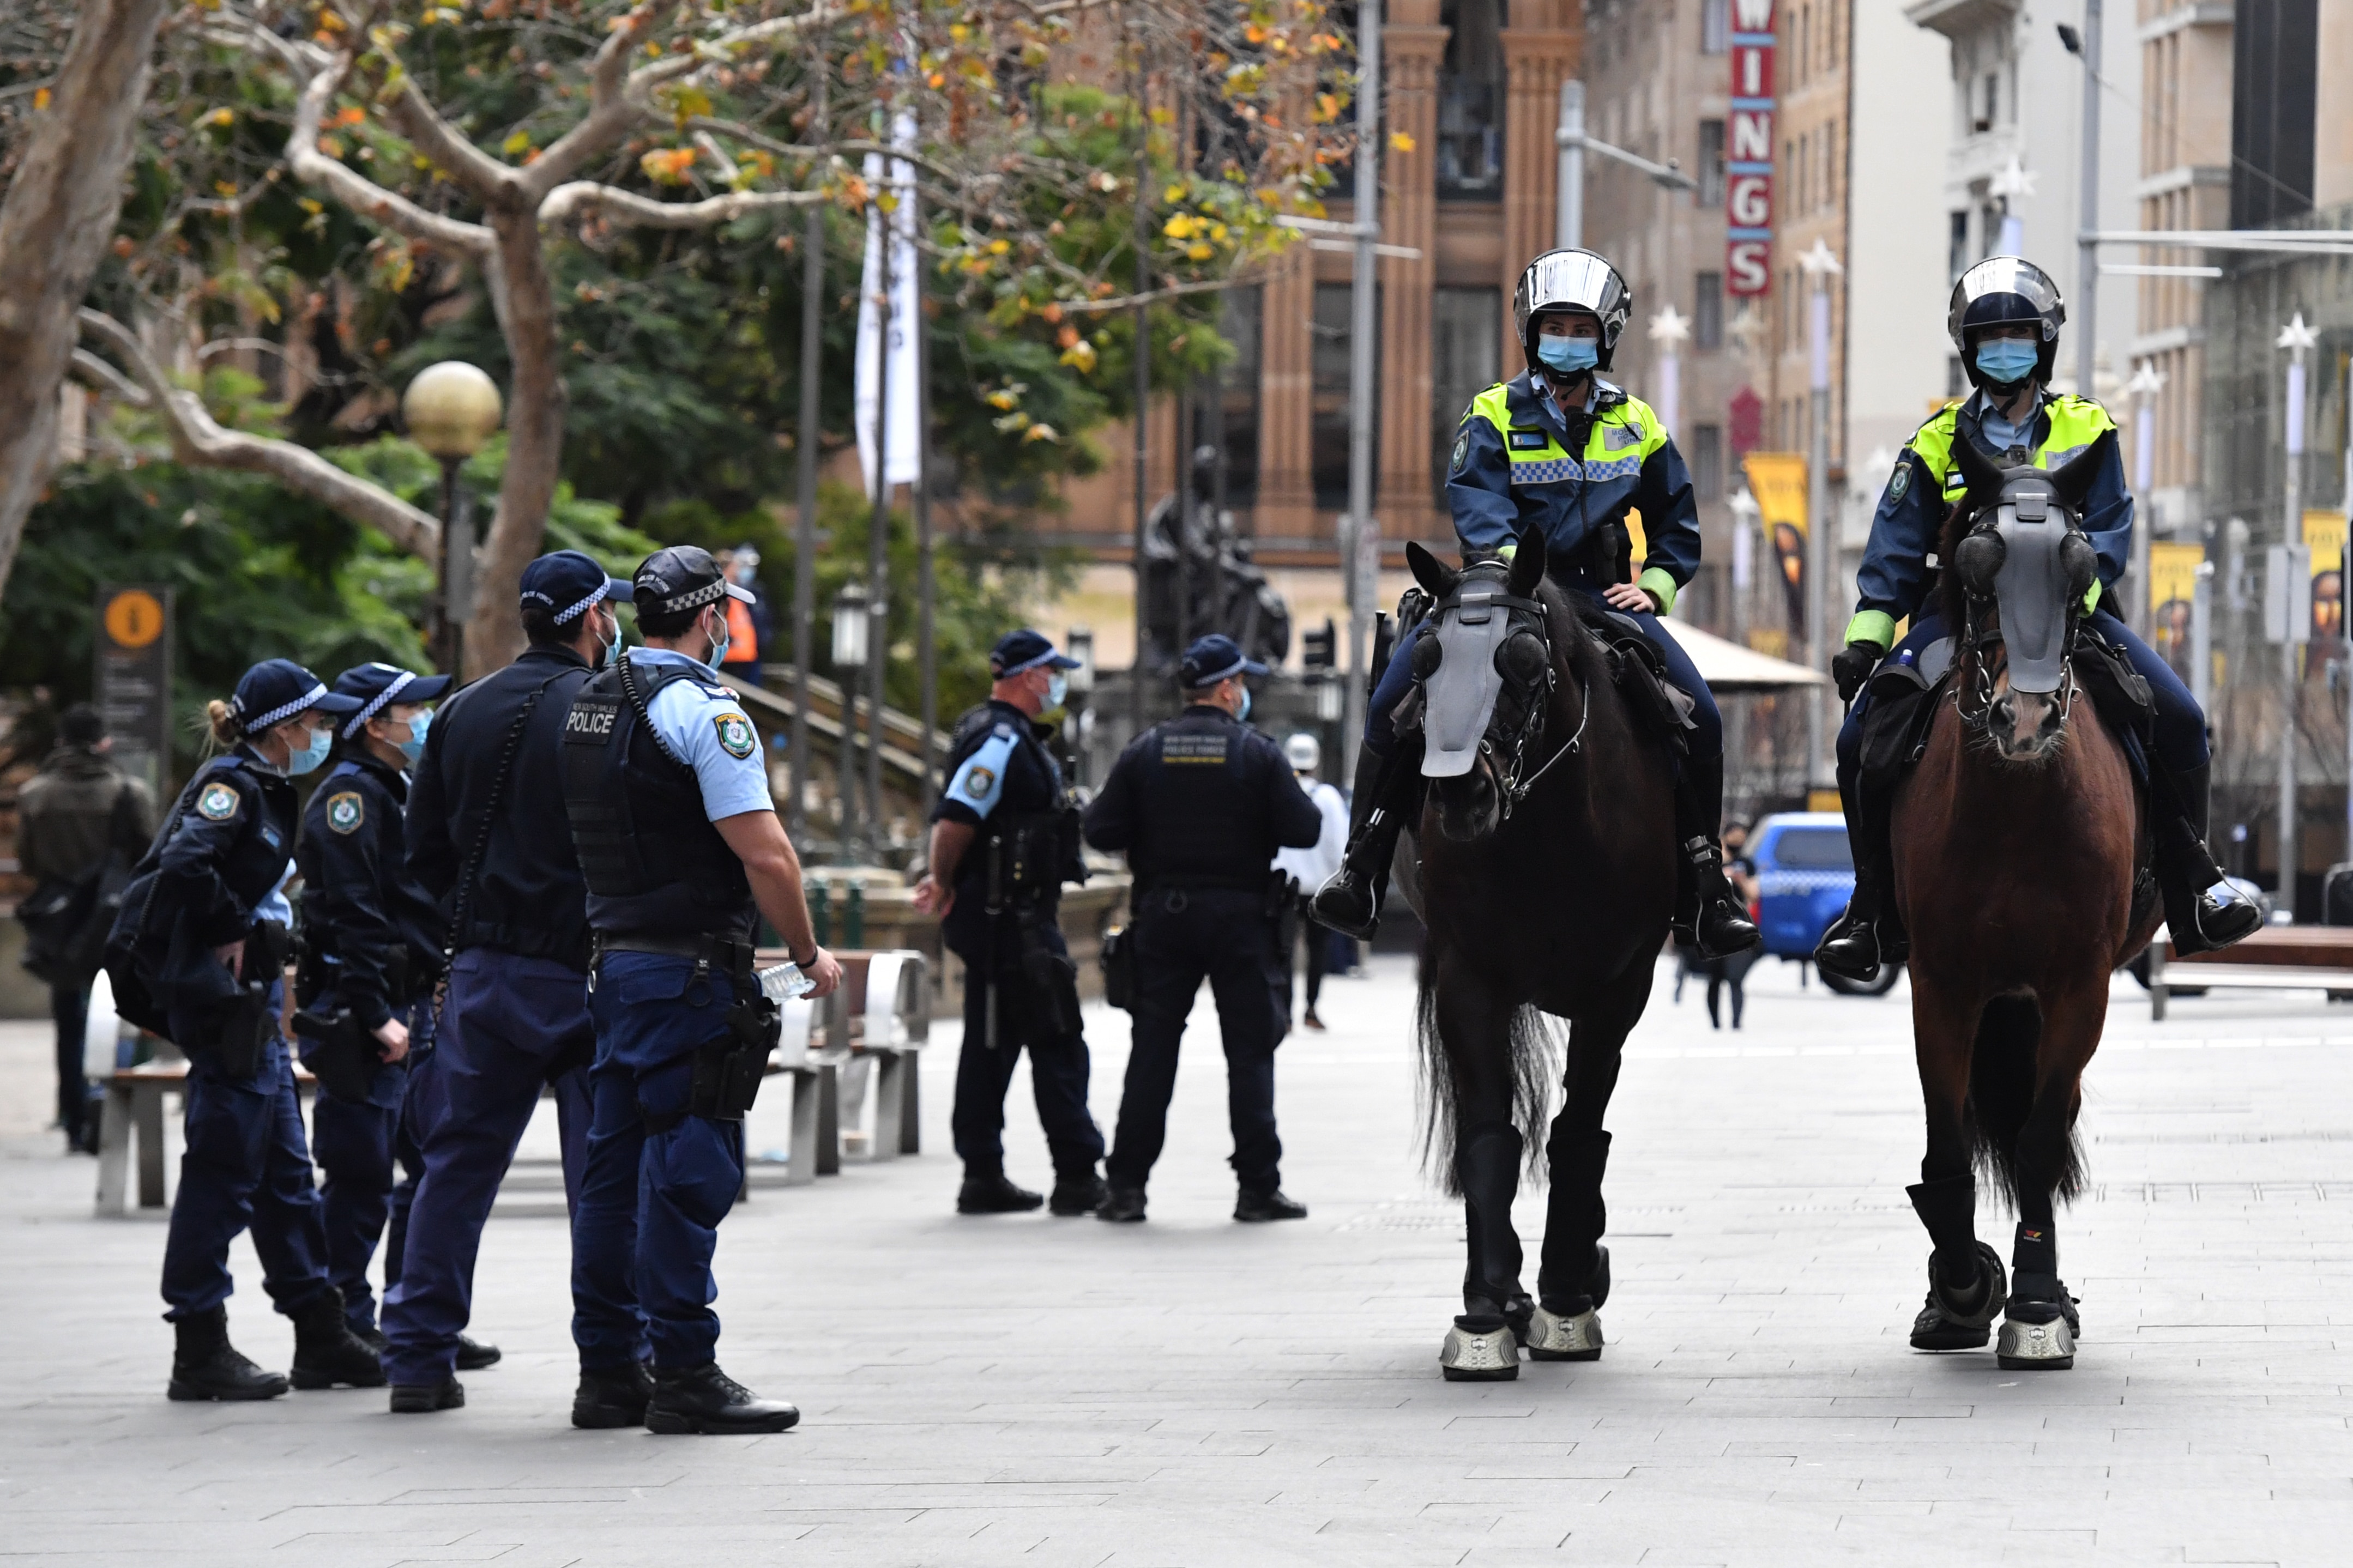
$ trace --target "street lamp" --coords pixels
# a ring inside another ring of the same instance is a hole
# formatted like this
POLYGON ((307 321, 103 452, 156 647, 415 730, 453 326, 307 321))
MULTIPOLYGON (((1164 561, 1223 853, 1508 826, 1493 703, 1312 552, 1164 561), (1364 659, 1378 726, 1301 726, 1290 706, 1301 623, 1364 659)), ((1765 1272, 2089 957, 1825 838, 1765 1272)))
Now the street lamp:
POLYGON ((1094 636, 1091 628, 1083 626, 1074 626, 1067 629, 1064 652, 1077 663, 1068 673, 1068 690, 1082 697, 1094 689, 1096 678, 1094 636))
POLYGON ((2282 690, 2278 806, 2279 901, 2293 918, 2295 900, 2296 772, 2295 736, 2298 716, 2298 647, 2309 636, 2308 590, 2310 565, 2302 546, 2302 476, 2307 352, 2316 346, 2317 333, 2305 322, 2299 309, 2275 339, 2275 347, 2289 351, 2284 412, 2285 458, 2283 546, 2273 554, 2278 563, 2272 592, 2281 604, 2282 690), (2304 577, 2301 585, 2288 580, 2291 574, 2304 577), (2295 613, 2301 603, 2305 610, 2299 626, 2295 613))
POLYGON ((500 391, 488 374, 471 363, 448 360, 428 366, 413 378, 403 397, 402 411, 412 440, 439 461, 442 470, 442 535, 433 638, 437 663, 443 671, 459 670, 463 626, 470 612, 474 538, 470 508, 459 479, 460 468, 502 422, 500 391))
MULTIPOLYGON (((869 643, 868 592, 863 583, 854 580, 845 584, 835 598, 831 628, 830 664, 846 676, 863 668, 867 660, 869 643)), ((849 689, 845 684, 845 723, 848 720, 847 695, 849 689)))
POLYGON ((2020 255, 2023 252, 2022 218, 2016 210, 2016 203, 2033 196, 2039 175, 2024 169, 2020 159, 2014 155, 2007 166, 1993 176, 1989 184, 1989 194, 2001 202, 2001 223, 1993 254, 2020 255))
MULTIPOLYGON (((1810 282, 1810 331, 1812 434, 1809 468, 1808 590, 1805 617, 1809 667, 1828 671, 1826 608, 1832 566, 1837 560, 1830 535, 1832 525, 1828 479, 1831 407, 1831 279, 1844 268, 1820 237, 1797 260, 1810 282)), ((1831 777, 1823 689, 1816 686, 1808 696, 1809 788, 1831 777)))
POLYGON ((1656 410, 1665 428, 1672 434, 1679 423, 1679 348, 1691 335, 1690 320, 1680 314, 1671 301, 1651 318, 1647 334, 1659 350, 1656 410))
POLYGON ((1563 248, 1581 247, 1584 175, 1582 154, 1588 152, 1630 166, 1649 176, 1660 187, 1673 191, 1697 190, 1697 181, 1681 172, 1674 159, 1661 164, 1586 134, 1585 83, 1572 77, 1560 85, 1558 120, 1555 139, 1557 155, 1556 244, 1563 248))
POLYGON ((1065 731, 1077 772, 1077 783, 1085 784, 1091 778, 1091 753, 1094 720, 1090 709, 1090 700, 1096 682, 1094 633, 1086 626, 1072 626, 1066 629, 1063 652, 1076 663, 1067 673, 1067 708, 1069 711, 1065 731))

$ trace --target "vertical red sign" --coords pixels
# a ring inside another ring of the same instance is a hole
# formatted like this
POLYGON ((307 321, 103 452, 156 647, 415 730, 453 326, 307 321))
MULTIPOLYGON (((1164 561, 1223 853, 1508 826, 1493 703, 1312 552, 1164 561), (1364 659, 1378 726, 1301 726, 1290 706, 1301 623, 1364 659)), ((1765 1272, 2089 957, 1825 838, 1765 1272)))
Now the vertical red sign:
POLYGON ((1736 297, 1766 294, 1770 289, 1773 216, 1773 144, 1775 112, 1775 0, 1732 0, 1735 30, 1730 39, 1730 118, 1726 152, 1726 290, 1736 297))

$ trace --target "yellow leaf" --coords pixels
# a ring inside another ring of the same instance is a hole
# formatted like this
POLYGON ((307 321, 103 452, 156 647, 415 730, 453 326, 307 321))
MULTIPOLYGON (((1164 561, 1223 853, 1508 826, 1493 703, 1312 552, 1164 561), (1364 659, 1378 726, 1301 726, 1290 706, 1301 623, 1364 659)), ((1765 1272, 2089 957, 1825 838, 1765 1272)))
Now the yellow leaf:
POLYGON ((1170 184, 1164 192, 1164 200, 1172 203, 1181 201, 1185 195, 1185 187, 1180 184, 1170 184))
POLYGON ((1413 137, 1404 132, 1393 132, 1388 139, 1391 149, 1401 153, 1409 153, 1415 151, 1417 144, 1413 137))
POLYGON ((52 100, 51 90, 46 86, 36 89, 33 100, 33 107, 37 112, 47 111, 52 100))
POLYGON ((1174 239, 1184 239, 1193 232, 1195 220, 1188 215, 1180 213, 1169 217, 1164 226, 1164 235, 1174 239))
POLYGON ((233 124, 236 117, 233 110, 224 107, 215 110, 206 118, 206 123, 216 126, 226 127, 233 124))
POLYGON ((237 187, 235 183, 227 181, 216 181, 213 185, 216 195, 224 198, 234 198, 237 194, 237 187))
POLYGON ((533 145, 533 139, 527 132, 518 131, 505 139, 501 146, 502 153, 509 157, 518 156, 533 145))
POLYGON ((1203 242, 1196 242, 1187 247, 1186 254, 1190 260, 1202 261, 1209 259, 1214 254, 1214 247, 1203 242))

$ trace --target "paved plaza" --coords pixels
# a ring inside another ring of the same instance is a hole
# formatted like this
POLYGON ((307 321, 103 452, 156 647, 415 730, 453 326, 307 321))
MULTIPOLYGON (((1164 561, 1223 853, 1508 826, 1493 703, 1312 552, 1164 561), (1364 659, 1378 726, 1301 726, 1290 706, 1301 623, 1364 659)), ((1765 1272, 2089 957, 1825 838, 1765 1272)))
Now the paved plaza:
MULTIPOLYGON (((1233 1225, 1222 1068, 1200 1002, 1147 1225, 956 1216, 945 1120, 954 1050, 936 1048, 924 1069, 924 1156, 756 1195, 725 1223, 719 1255, 723 1365, 758 1391, 797 1400, 802 1427, 760 1439, 574 1432, 561 1197, 543 1172, 522 1170, 484 1246, 474 1331, 506 1350, 456 1414, 393 1418, 380 1392, 298 1393, 262 1406, 172 1405, 162 1397, 172 1342, 156 1292, 162 1220, 91 1218, 92 1168, 44 1134, 46 1029, 0 1027, 0 1558, 11 1563, 651 1564, 1068 1565, 1962 1563, 2339 1563, 2353 1554, 2353 1360, 2339 1343, 2353 1310, 2353 1015, 2316 994, 2183 1000, 2159 1026, 2130 980, 2120 981, 2084 1119, 2092 1190, 2061 1222, 2062 1270, 2083 1301, 2084 1344, 2073 1373, 2000 1373, 1989 1352, 1922 1356, 1904 1342, 1923 1289, 1926 1241, 1903 1196, 1921 1151, 1906 998, 1830 998, 1771 960, 1756 971, 1746 1031, 1711 1032, 1696 988, 1672 1005, 1666 967, 1612 1107, 1610 1348, 1598 1364, 1530 1364, 1514 1384, 1446 1384, 1435 1362, 1462 1268, 1460 1213, 1418 1174, 1409 968, 1384 959, 1372 979, 1328 984, 1329 1034, 1293 1037, 1280 1057, 1285 1185, 1314 1210, 1302 1225, 1233 1225)), ((242 1349, 281 1369, 291 1345, 240 1242, 231 1327, 242 1349)), ((1096 1109, 1109 1128, 1126 1049, 1123 1016, 1092 1014, 1096 1109)), ((1049 1176, 1024 1076, 1013 1091, 1010 1171, 1036 1185, 1049 1176)), ((782 1135, 767 1104, 751 1129, 755 1150, 782 1135)), ((2010 1222, 1987 1210, 1980 1227, 2007 1252, 2010 1222)), ((1522 1201, 1532 1264, 1542 1201, 1522 1201)))

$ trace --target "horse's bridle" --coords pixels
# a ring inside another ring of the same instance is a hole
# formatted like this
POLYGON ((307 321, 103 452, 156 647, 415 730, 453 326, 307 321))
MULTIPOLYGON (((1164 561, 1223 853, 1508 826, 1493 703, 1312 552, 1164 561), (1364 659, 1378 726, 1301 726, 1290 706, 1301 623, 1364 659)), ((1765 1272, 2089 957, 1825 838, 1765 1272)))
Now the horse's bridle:
MULTIPOLYGON (((1997 601, 1989 578, 1985 592, 1979 593, 1965 572, 1959 575, 1965 610, 1957 668, 1965 673, 1956 681, 1952 697, 1957 719, 1968 732, 1983 736, 1989 729, 1994 700, 1993 676, 1987 652, 2005 640, 1999 630, 1988 631, 1985 625, 1988 612, 1997 601), (1973 712, 1968 699, 1973 695, 1978 702, 1973 712)), ((2065 680, 2059 699, 2063 715, 2071 713, 2078 691, 2073 657, 2083 618, 2080 600, 2071 596, 2065 610, 2066 623, 2062 656, 2065 680)), ((1961 552, 1974 537, 1994 534, 2000 504, 1985 507, 1956 549, 1954 569, 1959 574, 1961 552)))
MULTIPOLYGON (((1591 706, 1588 693, 1581 703, 1577 727, 1564 743, 1531 773, 1523 777, 1531 749, 1541 742, 1549 698, 1559 687, 1558 670, 1552 658, 1550 614, 1539 600, 1499 595, 1487 602, 1512 614, 1534 619, 1534 629, 1545 649, 1544 680, 1540 690, 1532 689, 1526 696, 1526 710, 1512 740, 1509 758, 1498 778, 1501 817, 1508 822, 1514 806, 1524 801, 1538 782, 1563 757, 1579 752, 1591 706)), ((1479 750, 1492 765, 1495 749, 1492 741, 1482 737, 1479 750)))

